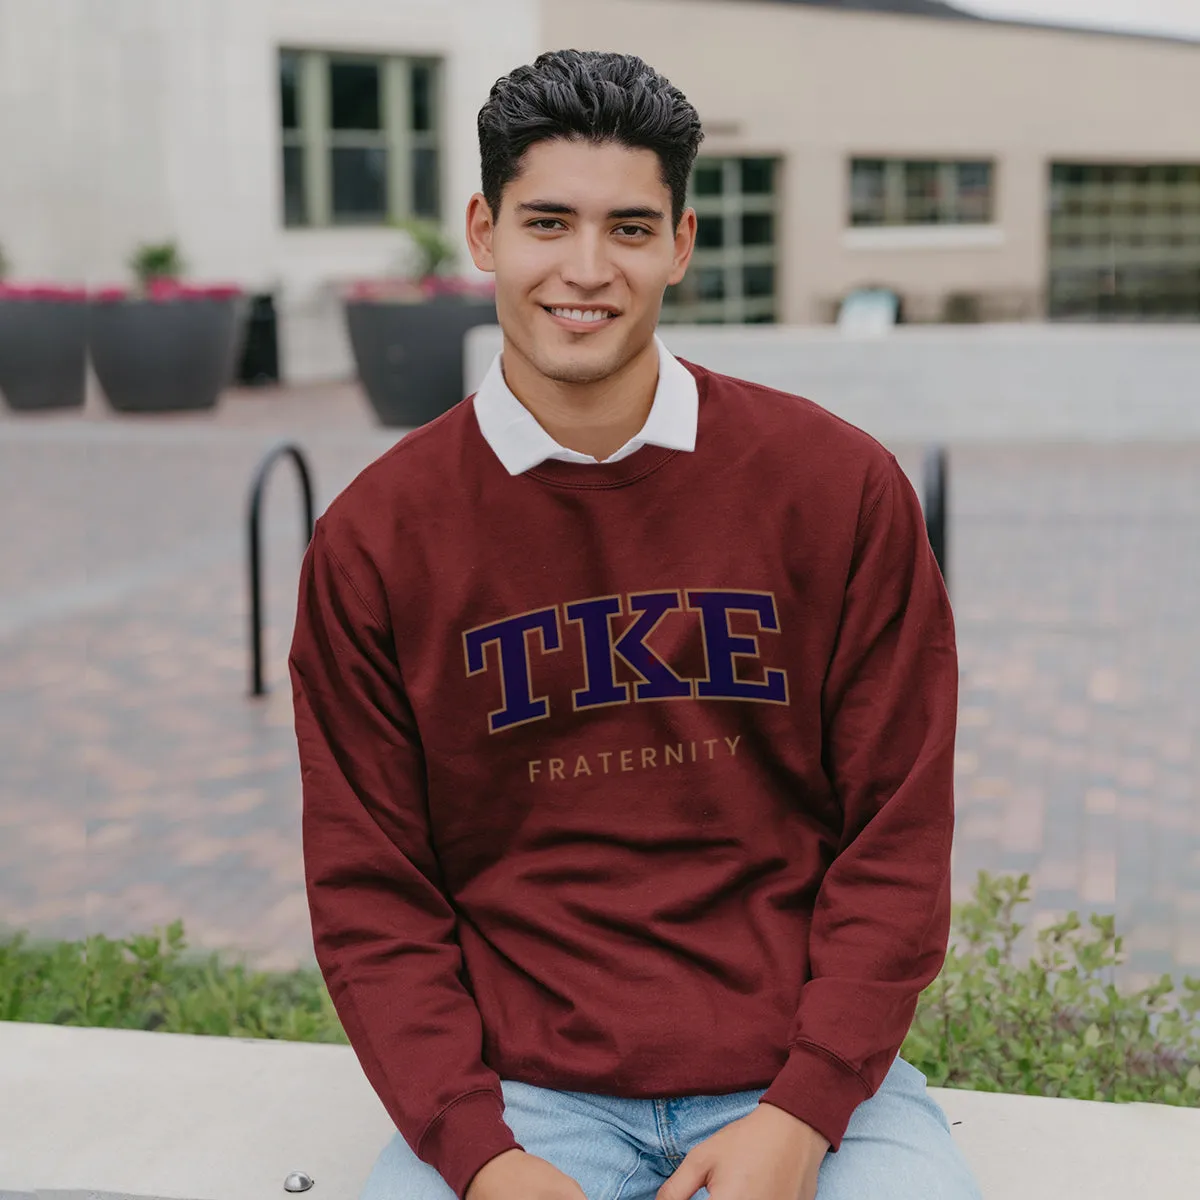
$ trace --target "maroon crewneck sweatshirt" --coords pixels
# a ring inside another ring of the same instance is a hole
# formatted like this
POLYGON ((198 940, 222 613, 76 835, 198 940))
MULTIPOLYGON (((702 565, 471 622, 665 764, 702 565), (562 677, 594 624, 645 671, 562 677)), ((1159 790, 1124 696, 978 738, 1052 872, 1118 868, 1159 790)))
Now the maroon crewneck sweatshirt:
POLYGON ((957 667, 951 611, 913 490, 890 454, 865 434, 807 401, 687 365, 699 382, 697 450, 689 453, 648 446, 614 465, 549 462, 511 478, 482 437, 470 399, 405 439, 364 471, 322 516, 304 563, 291 665, 302 778, 306 877, 318 963, 362 1067, 406 1141, 462 1196, 480 1166, 517 1143, 504 1121, 500 1080, 627 1097, 667 1097, 766 1088, 763 1099, 803 1119, 837 1147, 854 1108, 876 1091, 909 1029, 918 995, 941 968, 948 935, 957 667))

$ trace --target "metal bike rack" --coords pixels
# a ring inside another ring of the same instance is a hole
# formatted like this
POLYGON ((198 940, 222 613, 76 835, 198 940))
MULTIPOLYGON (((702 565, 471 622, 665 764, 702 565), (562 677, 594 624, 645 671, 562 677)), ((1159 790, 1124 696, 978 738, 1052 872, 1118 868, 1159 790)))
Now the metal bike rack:
POLYGON ((257 697, 265 695, 267 690, 264 684, 262 640, 263 606, 261 527, 261 512, 265 485, 275 464, 283 457, 293 460, 300 482, 304 507, 304 549, 311 542, 315 523, 312 476, 305 453, 295 443, 281 443, 268 452, 257 467, 251 490, 248 517, 248 552, 250 607, 251 673, 251 695, 257 697))
POLYGON ((934 446, 926 450, 924 462, 924 510, 927 533, 937 562, 948 587, 948 498, 949 476, 948 453, 944 446, 934 446))

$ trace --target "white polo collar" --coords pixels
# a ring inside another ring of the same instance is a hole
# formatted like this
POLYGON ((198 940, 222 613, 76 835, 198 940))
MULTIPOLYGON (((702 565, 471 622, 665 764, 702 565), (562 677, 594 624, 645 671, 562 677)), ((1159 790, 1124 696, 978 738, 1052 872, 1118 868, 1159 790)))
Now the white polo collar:
MULTIPOLYGON (((561 446, 539 423, 510 390, 503 375, 501 357, 498 353, 474 398, 475 413, 483 436, 511 476, 519 475, 550 459, 592 465, 601 460, 561 446)), ((672 355, 656 335, 655 341, 659 354, 659 378, 651 410, 642 430, 603 462, 616 463, 648 444, 688 452, 695 450, 698 419, 698 389, 693 375, 672 355)))

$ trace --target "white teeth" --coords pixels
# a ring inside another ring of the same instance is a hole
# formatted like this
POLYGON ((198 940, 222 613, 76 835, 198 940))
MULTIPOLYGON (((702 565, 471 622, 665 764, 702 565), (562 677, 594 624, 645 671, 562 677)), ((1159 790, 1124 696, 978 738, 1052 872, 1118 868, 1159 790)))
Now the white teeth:
POLYGON ((610 314, 602 310, 588 310, 557 308, 550 309, 551 313, 559 317, 587 323, 592 323, 608 319, 610 314))

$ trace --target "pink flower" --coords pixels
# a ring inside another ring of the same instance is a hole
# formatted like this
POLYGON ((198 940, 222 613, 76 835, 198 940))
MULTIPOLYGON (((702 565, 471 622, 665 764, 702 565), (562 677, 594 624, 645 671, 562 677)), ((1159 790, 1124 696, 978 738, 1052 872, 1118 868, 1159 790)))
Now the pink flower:
POLYGON ((494 282, 489 279, 481 280, 435 275, 420 280, 408 277, 355 280, 347 286, 345 294, 347 299, 353 302, 418 302, 439 297, 459 297, 492 300, 495 295, 494 282))
POLYGON ((168 300, 178 298, 183 293, 183 286, 178 279, 164 277, 157 277, 149 280, 145 288, 147 297, 152 300, 168 300))
POLYGON ((123 287, 104 287, 92 291, 92 301, 100 303, 115 303, 143 298, 155 302, 169 302, 202 299, 225 300, 236 298, 243 294, 243 289, 236 284, 217 284, 207 285, 185 284, 176 279, 158 278, 147 283, 144 296, 123 287))
POLYGON ((0 299, 21 300, 60 303, 70 302, 77 303, 86 299, 86 289, 67 285, 34 283, 28 284, 12 284, 0 282, 0 299))

